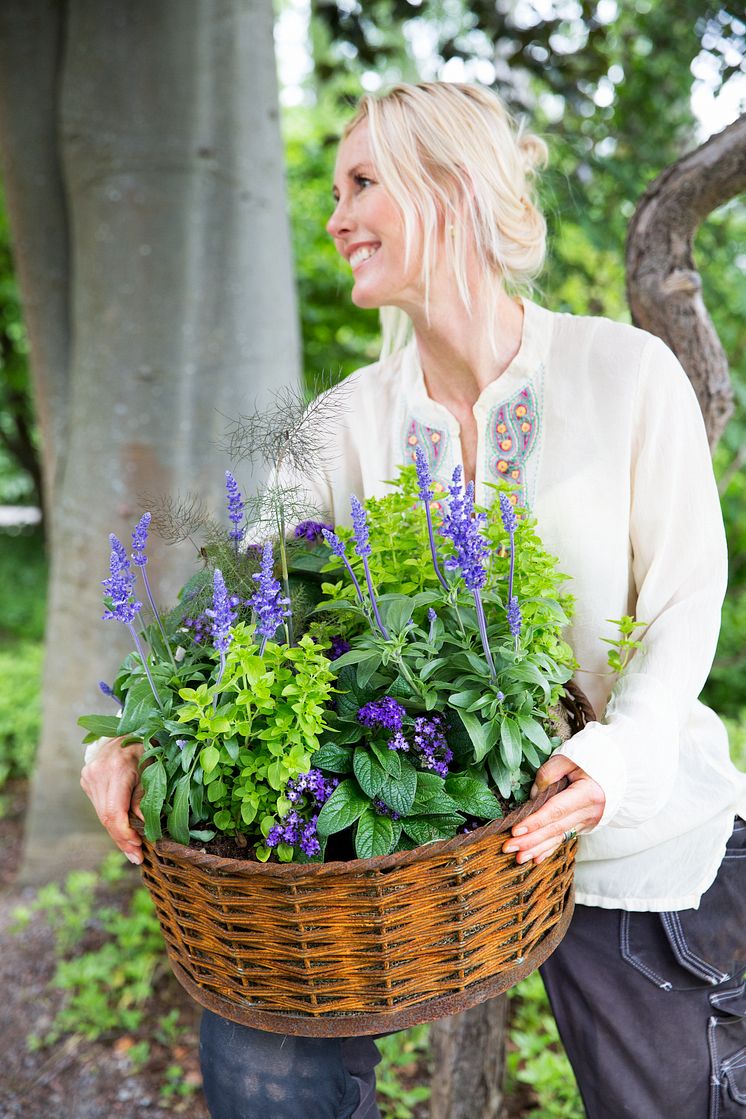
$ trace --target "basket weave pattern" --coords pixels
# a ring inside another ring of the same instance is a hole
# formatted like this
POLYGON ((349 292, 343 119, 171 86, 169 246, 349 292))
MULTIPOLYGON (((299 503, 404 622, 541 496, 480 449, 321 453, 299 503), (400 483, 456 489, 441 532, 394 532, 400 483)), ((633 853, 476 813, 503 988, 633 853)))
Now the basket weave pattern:
POLYGON ((327 1036, 383 1032, 455 1012, 509 987, 545 959, 564 931, 572 909, 572 877, 576 840, 565 844, 540 864, 517 865, 515 856, 501 853, 507 831, 555 791, 554 786, 537 800, 474 832, 388 856, 344 863, 281 865, 221 858, 165 840, 144 845, 143 876, 154 900, 176 976, 200 1003, 233 1020, 277 1032, 327 1036))

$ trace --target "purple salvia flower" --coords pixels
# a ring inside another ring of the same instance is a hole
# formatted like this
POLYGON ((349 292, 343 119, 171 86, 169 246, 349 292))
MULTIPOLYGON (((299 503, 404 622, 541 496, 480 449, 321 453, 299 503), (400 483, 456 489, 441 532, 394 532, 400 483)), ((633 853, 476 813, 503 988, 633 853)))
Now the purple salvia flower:
POLYGON ((510 633, 514 636, 516 643, 516 650, 518 645, 518 639, 521 631, 522 623, 522 617, 520 607, 516 596, 512 596, 509 601, 507 612, 507 617, 510 633))
MULTIPOLYGON (((510 605, 514 598, 513 592, 515 563, 515 533, 517 525, 517 519, 511 501, 507 494, 501 493, 499 497, 502 521, 505 529, 509 536, 510 544, 510 560, 507 599, 509 604, 508 611, 510 626, 510 605)), ((513 630, 511 625, 511 634, 513 630)))
POLYGON ((245 506, 243 499, 234 476, 230 471, 226 470, 225 474, 228 510, 228 516, 234 526, 229 533, 229 538, 234 540, 237 548, 242 535, 241 527, 245 506))
POLYGON ((273 555, 271 542, 264 544, 261 570, 252 577, 259 583, 256 593, 250 598, 249 603, 257 617, 257 631, 261 637, 260 655, 262 655, 268 639, 273 637, 279 625, 289 614, 288 605, 290 600, 281 597, 281 583, 273 576, 273 555))
POLYGON ((113 690, 107 682, 102 680, 98 682, 98 687, 103 695, 114 700, 118 703, 120 703, 113 690))
POLYGON ((369 541, 369 532, 364 508, 356 496, 351 495, 351 511, 357 552, 362 561, 375 622, 384 640, 389 640, 389 635, 381 619, 369 569, 368 559, 372 551, 369 541))
POLYGON ((132 560, 139 567, 145 588, 149 603, 174 669, 176 672, 176 666, 167 636, 155 602, 146 568, 148 558, 145 552, 148 536, 148 532, 151 521, 151 512, 146 512, 142 516, 132 533, 132 560))
POLYGON ((448 591, 449 587, 441 571, 438 561, 432 523, 430 504, 433 495, 432 480, 426 455, 421 446, 417 445, 415 449, 415 459, 420 498, 423 502, 426 515, 429 540, 432 560, 435 572, 443 588, 448 591))
POLYGON ((134 597, 134 578, 126 551, 117 537, 111 533, 110 577, 102 582, 107 596, 106 602, 107 608, 103 616, 104 620, 116 620, 127 626, 139 655, 157 705, 162 708, 162 703, 151 674, 147 658, 133 623, 142 606, 134 597))
POLYGON ((357 578, 347 558, 344 543, 334 532, 325 528, 321 530, 325 541, 333 554, 342 559, 351 578, 357 594, 360 603, 364 606, 364 598, 357 578))
POLYGON ((205 612, 212 621, 211 632, 215 649, 223 656, 227 651, 232 641, 231 628, 235 620, 235 614, 231 606, 231 600, 228 596, 222 572, 217 567, 214 571, 213 584, 213 599, 212 608, 208 608, 205 612))
POLYGON ((449 489, 451 498, 441 530, 454 544, 455 554, 447 559, 445 564, 448 569, 460 568, 466 587, 472 592, 478 622, 480 637, 492 681, 497 678, 489 645, 486 622, 480 591, 486 581, 485 561, 488 555, 488 548, 480 530, 486 519, 484 514, 474 515, 474 487, 471 481, 462 492, 461 487, 461 466, 456 466, 449 489))
POLYGON ((406 713, 405 708, 392 697, 385 696, 378 700, 371 701, 358 709, 357 716, 358 721, 364 726, 371 727, 380 727, 395 731, 402 730, 402 721, 406 713))
POLYGON ((433 642, 437 617, 436 611, 432 607, 428 608, 429 632, 428 640, 431 644, 433 642))
POLYGON ((144 551, 147 543, 148 531, 151 520, 151 516, 150 512, 146 512, 142 516, 132 533, 133 562, 140 567, 144 567, 148 561, 144 551))

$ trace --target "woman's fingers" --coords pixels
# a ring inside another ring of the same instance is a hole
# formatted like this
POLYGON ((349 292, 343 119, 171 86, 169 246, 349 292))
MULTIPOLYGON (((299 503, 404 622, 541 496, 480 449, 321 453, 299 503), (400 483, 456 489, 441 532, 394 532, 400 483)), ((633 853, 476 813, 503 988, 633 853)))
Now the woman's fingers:
MULTIPOLYGON (((138 864, 142 862, 142 844, 139 836, 129 823, 129 812, 139 786, 139 762, 143 748, 141 742, 122 747, 122 739, 114 739, 106 743, 94 759, 82 769, 81 786, 93 804, 99 818, 114 842, 131 862, 138 864)), ((137 796, 137 811, 139 815, 139 800, 137 796)))
POLYGON ((569 759, 561 755, 555 755, 538 771, 532 795, 567 775, 570 785, 555 795, 540 809, 530 815, 514 828, 502 848, 505 853, 515 853, 517 862, 540 861, 557 848, 568 832, 573 831, 577 834, 592 829, 601 819, 605 803, 605 796, 599 785, 569 759))

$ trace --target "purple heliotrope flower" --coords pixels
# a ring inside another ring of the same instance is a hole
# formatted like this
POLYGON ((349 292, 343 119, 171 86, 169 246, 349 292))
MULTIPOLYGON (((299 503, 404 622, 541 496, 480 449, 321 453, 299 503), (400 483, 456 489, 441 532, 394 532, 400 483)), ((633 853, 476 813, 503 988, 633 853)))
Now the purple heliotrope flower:
POLYGON ((262 638, 259 654, 263 653, 267 640, 273 636, 284 618, 289 615, 289 599, 281 597, 281 584, 273 575, 273 555, 271 542, 264 545, 261 571, 252 576, 259 583, 256 593, 250 598, 249 603, 257 617, 257 632, 262 638))
POLYGON ((423 768, 428 769, 443 777, 448 775, 448 767, 453 758, 453 754, 447 743, 444 731, 444 721, 441 715, 435 714, 429 717, 422 716, 415 718, 414 729, 414 742, 415 750, 419 754, 423 768))
POLYGON ((336 660, 351 649, 351 644, 340 635, 333 635, 331 638, 331 647, 327 654, 328 660, 336 660))
POLYGON ((228 516, 233 526, 229 533, 229 538, 235 541, 237 546, 242 536, 241 526, 243 519, 245 504, 234 476, 230 471, 226 470, 225 474, 228 510, 228 516))
POLYGON ((296 527, 294 534, 296 539, 305 539, 310 542, 314 542, 321 538, 324 529, 331 531, 333 527, 331 524, 327 524, 310 520, 300 522, 296 527))
POLYGON ((375 798, 372 803, 375 811, 377 815, 389 817, 392 821, 396 821, 400 819, 400 814, 392 809, 380 798, 375 798))
POLYGON ((294 809, 288 813, 281 824, 274 825, 270 830, 265 841, 267 847, 272 848, 283 842, 291 846, 298 846, 306 856, 312 857, 320 852, 320 844, 316 834, 317 814, 312 815, 308 820, 302 818, 299 812, 294 809))
POLYGON ((395 731, 401 730, 403 719, 406 713, 405 708, 392 697, 385 696, 381 699, 371 701, 358 709, 357 718, 362 725, 368 727, 379 727, 395 731))

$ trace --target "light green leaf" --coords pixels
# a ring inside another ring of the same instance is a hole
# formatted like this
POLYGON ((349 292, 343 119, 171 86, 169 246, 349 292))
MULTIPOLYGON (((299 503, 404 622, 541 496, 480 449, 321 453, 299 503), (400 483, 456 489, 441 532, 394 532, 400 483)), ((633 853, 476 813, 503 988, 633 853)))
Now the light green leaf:
POLYGON ((208 775, 212 772, 219 761, 219 751, 213 746, 206 746, 200 753, 200 763, 205 774, 208 775))

